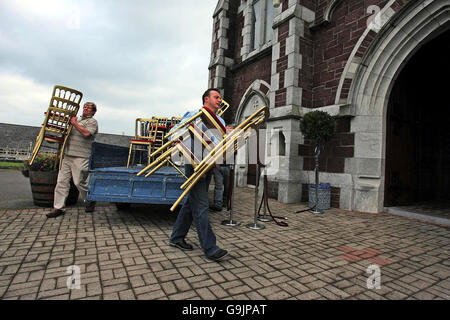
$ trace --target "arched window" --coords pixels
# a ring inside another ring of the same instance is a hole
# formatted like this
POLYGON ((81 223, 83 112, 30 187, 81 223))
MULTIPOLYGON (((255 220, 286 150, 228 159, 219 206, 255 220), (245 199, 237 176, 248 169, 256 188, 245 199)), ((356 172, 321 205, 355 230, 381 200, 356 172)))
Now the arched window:
POLYGON ((285 156, 286 154, 285 150, 286 148, 285 136, 284 135, 282 131, 280 130, 278 133, 278 139, 279 137, 278 146, 278 151, 279 151, 278 155, 281 156, 285 156))
POLYGON ((273 32, 272 27, 274 15, 274 10, 272 0, 254 0, 252 7, 253 18, 252 35, 252 50, 258 49, 260 47, 271 40, 272 40, 272 34, 273 32))

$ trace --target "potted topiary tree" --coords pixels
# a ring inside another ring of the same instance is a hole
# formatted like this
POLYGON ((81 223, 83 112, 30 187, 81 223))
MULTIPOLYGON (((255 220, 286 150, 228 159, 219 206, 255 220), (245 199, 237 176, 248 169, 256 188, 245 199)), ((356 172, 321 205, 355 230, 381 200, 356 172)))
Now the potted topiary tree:
MULTIPOLYGON (((59 159, 56 154, 48 153, 40 153, 35 158, 31 166, 28 159, 25 163, 22 172, 25 177, 29 177, 34 204, 43 207, 52 207, 54 198, 54 190, 56 186, 58 171, 59 159)), ((67 205, 73 205, 78 201, 79 192, 71 178, 71 187, 66 202, 67 205)))
MULTIPOLYGON (((311 208, 311 212, 316 213, 324 213, 319 206, 319 188, 322 188, 319 184, 319 174, 318 170, 319 164, 319 156, 326 143, 332 138, 335 128, 335 122, 332 116, 325 112, 316 110, 317 111, 312 111, 305 114, 300 121, 300 128, 305 138, 312 140, 315 146, 314 152, 315 164, 315 204, 313 208, 311 208)), ((324 188, 328 188, 328 198, 329 196, 329 184, 321 186, 324 188)))

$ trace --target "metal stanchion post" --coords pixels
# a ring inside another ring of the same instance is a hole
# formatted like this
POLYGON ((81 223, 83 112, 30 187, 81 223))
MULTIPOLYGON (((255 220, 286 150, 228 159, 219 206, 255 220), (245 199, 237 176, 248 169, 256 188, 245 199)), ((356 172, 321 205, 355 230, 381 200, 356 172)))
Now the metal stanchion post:
MULTIPOLYGON (((264 212, 263 216, 258 217, 258 220, 262 222, 270 222, 273 220, 272 217, 268 216, 266 216, 267 206, 267 191, 266 186, 264 183, 263 192, 262 200, 263 202, 263 208, 264 212)), ((263 177, 264 177, 263 181, 265 181, 265 174, 266 176, 265 170, 267 169, 264 169, 264 172, 263 177)))
POLYGON ((259 180, 259 166, 257 163, 256 168, 256 174, 255 197, 254 206, 255 204, 254 213, 254 223, 247 224, 246 227, 255 230, 260 230, 265 228, 265 226, 257 223, 258 209, 258 200, 259 180))
POLYGON ((320 147, 318 144, 315 149, 315 186, 316 184, 315 191, 315 206, 309 211, 312 213, 322 214, 323 212, 324 211, 319 208, 318 192, 319 182, 319 171, 318 173, 319 163, 320 147))
POLYGON ((238 226, 242 223, 232 219, 232 214, 234 206, 234 164, 230 165, 230 182, 232 190, 232 191, 230 195, 230 203, 229 218, 228 220, 224 220, 220 223, 223 225, 235 227, 233 226, 238 226))

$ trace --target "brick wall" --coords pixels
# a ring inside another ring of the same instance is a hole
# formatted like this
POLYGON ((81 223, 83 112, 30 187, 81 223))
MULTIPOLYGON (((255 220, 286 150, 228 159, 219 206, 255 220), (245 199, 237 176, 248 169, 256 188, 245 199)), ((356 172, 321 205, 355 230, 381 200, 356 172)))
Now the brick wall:
MULTIPOLYGON (((315 12, 316 18, 313 29, 307 23, 304 28, 304 33, 300 41, 301 67, 299 71, 298 85, 302 90, 301 94, 302 98, 301 105, 307 108, 315 108, 335 104, 338 88, 342 77, 343 80, 340 95, 338 100, 347 98, 351 86, 352 80, 343 75, 344 70, 353 50, 366 30, 369 17, 373 15, 373 11, 366 12, 369 6, 376 5, 381 9, 387 4, 388 0, 345 0, 334 2, 330 0, 302 0, 300 4, 315 12), (324 12, 332 2, 336 4, 332 12, 330 21, 324 21, 324 12)), ((271 73, 272 59, 270 49, 256 57, 242 63, 241 50, 243 43, 242 29, 244 24, 243 12, 237 13, 237 6, 230 11, 230 22, 233 26, 229 31, 230 46, 228 54, 234 59, 234 66, 227 71, 225 97, 230 103, 233 109, 233 114, 227 114, 232 119, 246 90, 258 78, 271 84, 271 74, 279 74, 279 86, 275 93, 274 107, 286 106, 285 72, 288 64, 286 54, 286 39, 289 34, 289 20, 277 25, 278 39, 280 46, 279 58, 274 66, 275 70, 271 73)), ((336 132, 333 138, 327 145, 320 157, 319 170, 323 172, 334 173, 345 173, 345 159, 354 156, 354 133, 350 133, 350 118, 338 118, 336 132)), ((303 157, 303 170, 314 170, 313 146, 306 140, 299 148, 298 156, 303 157)), ((370 31, 365 37, 357 50, 356 57, 362 57, 373 41, 376 35, 375 31, 370 31)), ((340 189, 332 186, 332 206, 339 207, 340 189)), ((407 0, 398 0, 390 7, 397 12, 407 0)), ((282 11, 288 10, 288 0, 282 0, 282 11)), ((273 194, 277 188, 272 186, 273 194)))
POLYGON ((315 13, 316 11, 316 22, 320 22, 326 9, 328 6, 332 1, 333 0, 317 0, 316 8, 315 13))
MULTIPOLYGON (((345 159, 354 157, 354 133, 350 132, 350 118, 337 118, 335 133, 332 139, 326 144, 319 157, 319 172, 338 173, 344 173, 345 169, 345 159)), ((303 170, 308 171, 313 171, 315 167, 314 150, 314 146, 311 140, 305 139, 304 144, 299 144, 298 155, 303 156, 303 170)), ((340 188, 331 186, 331 207, 339 207, 340 188)), ((308 195, 307 191, 303 190, 302 197, 302 201, 308 201, 308 195)), ((307 185, 303 187, 307 189, 307 185)))
POLYGON ((299 81, 298 85, 302 90, 302 107, 313 108, 313 86, 314 64, 314 44, 311 32, 308 28, 305 27, 304 36, 301 40, 302 44, 300 46, 300 53, 302 56, 302 67, 299 73, 299 81))
MULTIPOLYGON (((378 5, 381 9, 387 2, 387 0, 349 0, 342 1, 336 6, 330 23, 317 29, 313 33, 312 37, 314 41, 314 65, 313 88, 313 96, 312 107, 318 107, 334 104, 339 83, 341 76, 350 54, 361 36, 367 27, 367 22, 372 13, 367 13, 367 8, 371 5, 378 5)), ((317 10, 317 16, 320 17, 328 4, 332 1, 329 0, 325 1, 318 1, 317 10)), ((347 81, 344 88, 345 94, 348 94, 348 90, 350 86, 347 81)), ((368 39, 361 50, 365 50, 372 39, 368 39)))
MULTIPOLYGON (((304 36, 301 40, 300 51, 302 58, 302 66, 299 76, 299 85, 302 89, 302 99, 301 103, 303 107, 312 108, 335 104, 338 87, 346 64, 352 51, 367 27, 368 20, 374 13, 368 10, 369 6, 375 5, 382 9, 388 2, 387 0, 344 0, 336 2, 329 22, 323 23, 324 13, 333 0, 305 0, 300 3, 316 13, 316 20, 314 24, 318 27, 311 29, 305 25, 304 36)), ((242 63, 241 52, 243 44, 242 30, 244 23, 243 12, 237 12, 240 1, 230 1, 230 6, 227 14, 230 24, 230 28, 227 36, 229 40, 229 47, 225 55, 235 60, 235 65, 242 63)), ((279 89, 275 93, 275 107, 286 105, 286 90, 284 86, 284 76, 287 65, 287 57, 285 56, 286 40, 289 30, 289 22, 288 21, 278 26, 278 40, 280 44, 280 58, 277 62, 275 72, 279 74, 279 89)), ((377 34, 371 30, 358 49, 357 57, 363 55, 377 34)), ((351 84, 351 79, 345 79, 341 91, 340 98, 347 98, 351 84)), ((403 0, 397 0, 392 7, 396 12, 407 1, 403 0)), ((261 76, 253 72, 253 79, 263 79, 265 70, 263 67, 261 76)), ((282 11, 288 10, 288 0, 282 0, 282 11)), ((218 31, 219 23, 214 22, 214 30, 218 31)), ((214 50, 218 47, 217 40, 213 45, 214 50)), ((229 82, 236 82, 236 78, 229 78, 229 82)), ((232 89, 233 85, 229 84, 226 89, 232 89)), ((235 95, 233 89, 230 94, 235 95)), ((238 102, 241 100, 232 98, 238 102)))
POLYGON ((317 10, 316 9, 318 0, 302 0, 301 3, 301 5, 313 11, 317 10))
POLYGON ((288 58, 285 54, 286 50, 286 39, 289 35, 289 21, 282 23, 278 28, 278 40, 280 43, 280 58, 277 60, 275 72, 279 73, 279 89, 275 93, 275 108, 286 105, 286 90, 284 82, 285 75, 285 71, 287 68, 288 62, 288 58))
MULTIPOLYGON (((354 133, 350 132, 350 118, 338 118, 336 121, 336 127, 334 136, 325 146, 320 155, 319 160, 319 171, 333 173, 344 173, 345 158, 352 158, 354 155, 354 133)), ((308 170, 306 171, 314 170, 315 165, 314 154, 314 146, 311 140, 305 139, 304 144, 299 144, 298 155, 303 157, 303 170, 308 170)))
POLYGON ((234 59, 236 63, 240 63, 242 60, 240 53, 243 46, 243 42, 242 29, 244 25, 244 17, 243 12, 240 12, 237 16, 235 20, 235 28, 234 33, 232 37, 233 40, 236 44, 234 48, 233 59, 234 59))
POLYGON ((231 72, 230 83, 232 97, 225 97, 225 99, 229 99, 232 101, 230 103, 233 108, 233 113, 235 113, 238 106, 245 92, 248 88, 255 80, 260 79, 270 83, 271 73, 271 51, 270 48, 267 54, 255 60, 236 69, 231 72))

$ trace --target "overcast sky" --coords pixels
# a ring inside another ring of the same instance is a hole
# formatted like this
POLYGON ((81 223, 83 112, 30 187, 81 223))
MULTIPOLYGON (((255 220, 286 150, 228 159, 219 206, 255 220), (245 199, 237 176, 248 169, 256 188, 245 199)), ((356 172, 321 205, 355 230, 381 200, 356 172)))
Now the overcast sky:
POLYGON ((50 100, 53 86, 59 84, 79 90, 83 93, 82 102, 93 101, 99 106, 96 116, 101 133, 134 135, 134 120, 138 117, 165 116, 180 116, 187 110, 201 106, 201 95, 207 87, 212 35, 213 15, 217 0, 46 0, 0 0, 0 122, 27 125, 40 126, 50 100))

